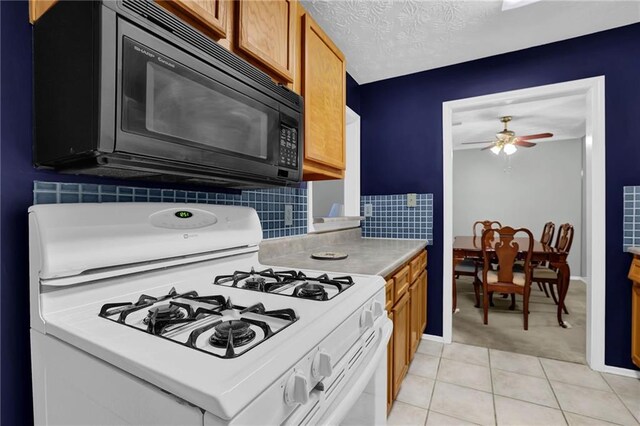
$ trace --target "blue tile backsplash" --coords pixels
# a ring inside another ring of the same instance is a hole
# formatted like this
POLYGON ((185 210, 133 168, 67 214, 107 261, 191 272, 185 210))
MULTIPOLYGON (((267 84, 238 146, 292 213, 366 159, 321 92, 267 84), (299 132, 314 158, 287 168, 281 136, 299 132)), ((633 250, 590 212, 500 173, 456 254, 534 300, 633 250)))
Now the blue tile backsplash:
POLYGON ((421 239, 427 240, 429 245, 433 242, 433 194, 417 194, 417 202, 415 207, 407 207, 407 194, 361 196, 361 216, 365 216, 365 204, 372 204, 372 216, 366 217, 361 223, 363 237, 376 238, 421 239))
POLYGON ((246 206, 256 209, 263 228, 263 238, 273 238, 303 234, 307 234, 307 188, 276 188, 249 190, 244 190, 239 194, 188 191, 168 189, 154 189, 123 186, 48 182, 34 181, 33 198, 33 204, 74 203, 115 202, 154 202, 199 203, 246 206), (284 204, 291 204, 293 208, 293 226, 284 226, 284 204))
POLYGON ((625 186, 623 192, 624 201, 623 234, 623 249, 625 250, 630 247, 640 247, 640 186, 625 186))

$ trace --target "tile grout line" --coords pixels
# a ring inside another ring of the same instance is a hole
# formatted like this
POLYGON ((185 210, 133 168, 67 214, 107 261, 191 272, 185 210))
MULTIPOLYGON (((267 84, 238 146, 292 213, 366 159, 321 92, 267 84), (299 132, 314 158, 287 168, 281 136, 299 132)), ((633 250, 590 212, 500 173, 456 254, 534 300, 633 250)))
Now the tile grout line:
MULTIPOLYGON (((435 386, 437 382, 445 383, 450 384, 450 383, 438 380, 437 378, 441 363, 443 350, 444 350, 444 343, 440 351, 440 355, 438 358, 438 366, 436 370, 436 377, 434 380, 434 388, 430 400, 429 407, 427 411, 427 418, 425 422, 425 426, 429 418, 429 415, 432 411, 431 407, 431 403, 433 399, 435 392, 435 386)), ((442 413, 438 411, 433 411, 439 414, 453 418, 462 421, 479 425, 479 424, 473 422, 469 422, 468 420, 457 417, 453 415, 449 414, 442 413)), ((459 385, 457 386, 466 387, 459 385)), ((468 389, 474 389, 470 388, 468 389)), ((449 358, 444 358, 447 359, 449 358)), ((471 364, 474 365, 476 364, 471 364)))
POLYGON ((620 396, 620 395, 610 383, 609 383, 601 372, 597 372, 600 376, 605 382, 612 392, 629 413, 634 420, 635 420, 637 424, 640 424, 640 420, 636 418, 635 414, 634 414, 620 396))
MULTIPOLYGON (((426 426, 427 422, 428 422, 429 416, 431 409, 431 405, 434 397, 438 374, 440 367, 441 356, 439 357, 438 358, 438 364, 436 368, 435 376, 433 380, 433 385, 427 409, 427 416, 424 423, 424 426, 426 426)), ((442 354, 442 348, 441 347, 440 354, 442 354)), ((415 357, 414 360, 415 362, 415 357)))
POLYGON ((496 406, 495 397, 496 396, 494 387, 493 378, 493 369, 491 365, 491 354, 489 348, 487 348, 487 352, 489 364, 490 381, 492 398, 493 405, 494 411, 494 424, 498 426, 498 419, 496 406))
POLYGON ((548 385, 549 386, 561 412, 564 420, 568 426, 569 422, 567 418, 564 410, 559 400, 555 390, 552 385, 546 370, 542 362, 540 357, 536 357, 540 366, 541 367, 546 380, 548 385))

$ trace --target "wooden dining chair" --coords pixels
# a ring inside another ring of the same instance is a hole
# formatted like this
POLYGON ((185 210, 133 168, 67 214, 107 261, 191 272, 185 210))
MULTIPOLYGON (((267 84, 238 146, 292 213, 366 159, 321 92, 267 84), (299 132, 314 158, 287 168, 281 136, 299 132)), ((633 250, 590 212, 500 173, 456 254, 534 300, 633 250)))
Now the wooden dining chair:
MULTIPOLYGON (((545 223, 540 240, 540 243, 547 245, 552 245, 553 238, 555 231, 555 224, 550 221, 545 223)), ((545 293, 546 297, 549 297, 549 293, 547 289, 547 286, 543 286, 541 282, 537 282, 538 288, 545 293)), ((535 263, 533 267, 537 266, 535 263)))
MULTIPOLYGON (((479 270, 480 271, 482 259, 480 258, 466 258, 456 264, 454 272, 456 280, 461 276, 465 276, 476 277, 479 270)), ((498 228, 502 226, 499 221, 482 220, 484 221, 476 221, 473 225, 472 229, 474 238, 482 235, 485 230, 493 228, 495 224, 498 228), (478 225, 483 225, 478 235, 478 225)))
MULTIPOLYGON (((549 265, 538 265, 533 268, 532 277, 532 281, 542 285, 546 294, 550 293, 553 300, 556 305, 558 304, 558 297, 557 297, 554 289, 554 285, 557 286, 559 276, 557 268, 555 268, 549 265)), ((568 254, 572 245, 574 233, 574 227, 568 223, 560 225, 556 241, 555 248, 560 251, 564 252, 568 254)), ((569 313, 566 305, 562 308, 567 315, 569 313)))
POLYGON ((540 240, 541 243, 545 245, 550 245, 552 242, 555 231, 555 225, 552 221, 545 223, 540 240))
POLYGON ((509 309, 515 309, 516 294, 523 295, 523 306, 524 330, 528 330, 529 299, 531 286, 531 259, 534 241, 532 233, 526 228, 515 229, 508 226, 497 229, 488 229, 483 232, 481 242, 483 257, 483 266, 477 277, 480 284, 482 284, 484 324, 488 324, 488 311, 491 294, 495 292, 511 294, 512 302, 509 309), (519 252, 524 252, 524 272, 514 272, 514 265, 519 252), (528 239, 526 243, 522 248, 518 241, 514 241, 515 236, 521 234, 528 239), (499 266, 497 270, 492 270, 491 264, 496 258, 499 266))
POLYGON ((473 226, 473 235, 474 237, 481 236, 486 230, 494 228, 501 228, 502 226, 500 222, 498 221, 485 220, 481 221, 476 221, 473 226), (479 233, 478 231, 478 226, 481 224, 482 228, 479 233))

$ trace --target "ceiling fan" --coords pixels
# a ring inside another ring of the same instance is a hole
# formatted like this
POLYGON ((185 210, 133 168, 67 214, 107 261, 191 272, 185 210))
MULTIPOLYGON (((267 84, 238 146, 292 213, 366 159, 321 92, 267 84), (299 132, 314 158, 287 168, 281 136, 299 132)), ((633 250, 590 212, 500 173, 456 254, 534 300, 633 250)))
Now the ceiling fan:
POLYGON ((462 144, 469 144, 490 143, 492 144, 481 149, 482 150, 490 149, 494 154, 498 155, 503 149, 507 156, 517 152, 517 146, 529 148, 534 146, 537 144, 528 140, 548 138, 554 135, 551 133, 544 133, 521 136, 516 136, 515 132, 508 130, 508 123, 512 120, 512 116, 504 116, 499 119, 504 125, 504 129, 496 134, 496 140, 493 142, 488 141, 476 142, 468 142, 462 144))

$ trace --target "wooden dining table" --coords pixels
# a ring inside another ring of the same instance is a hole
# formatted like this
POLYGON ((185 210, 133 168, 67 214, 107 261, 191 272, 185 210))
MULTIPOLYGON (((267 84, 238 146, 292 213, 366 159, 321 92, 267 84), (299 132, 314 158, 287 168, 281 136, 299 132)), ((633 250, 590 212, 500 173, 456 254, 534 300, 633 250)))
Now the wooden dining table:
MULTIPOLYGON (((547 262, 558 270, 558 289, 559 299, 557 309, 557 319, 560 326, 567 329, 567 324, 563 321, 562 316, 565 298, 568 291, 570 279, 570 270, 567 260, 568 253, 559 250, 553 247, 534 240, 532 255, 531 260, 538 262, 547 262)), ((452 288, 453 292, 453 312, 455 313, 457 306, 457 294, 455 272, 456 265, 465 258, 477 258, 482 259, 483 256, 480 236, 476 237, 470 236, 455 236, 453 246, 453 274, 452 278, 453 284, 452 288)), ((529 243, 527 238, 514 238, 513 241, 517 243, 520 248, 528 248, 529 243)), ((526 250, 519 250, 519 253, 524 257, 526 250)))

